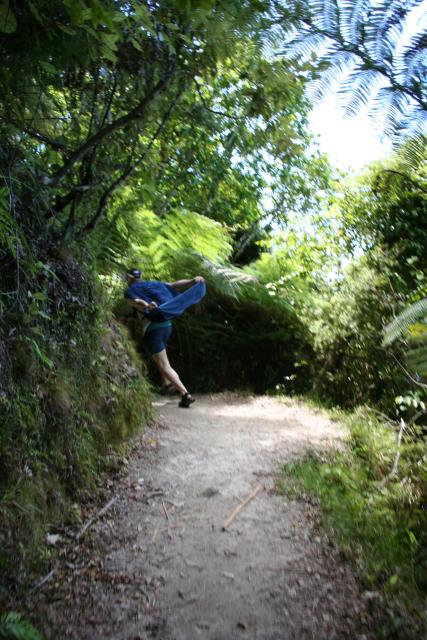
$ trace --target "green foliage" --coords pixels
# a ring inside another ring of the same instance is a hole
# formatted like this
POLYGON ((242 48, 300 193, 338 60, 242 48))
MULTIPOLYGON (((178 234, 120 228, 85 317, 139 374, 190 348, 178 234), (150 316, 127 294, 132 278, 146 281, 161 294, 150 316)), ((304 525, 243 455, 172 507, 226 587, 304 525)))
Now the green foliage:
MULTIPOLYGON (((327 212, 322 211, 331 188, 329 162, 311 147, 304 90, 312 64, 277 56, 282 34, 277 26, 308 24, 317 43, 316 28, 329 29, 343 41, 331 38, 324 62, 341 65, 340 48, 353 42, 355 58, 371 57, 379 13, 366 25, 367 3, 344 3, 342 21, 337 19, 336 3, 294 3, 284 8, 278 2, 200 0, 182 1, 14 0, 0 3, 0 94, 0 178, 0 357, 2 414, 0 473, 3 565, 9 568, 32 555, 29 548, 17 559, 18 542, 32 540, 42 548, 47 525, 74 518, 72 504, 117 459, 116 452, 149 414, 149 391, 136 354, 107 311, 111 307, 126 321, 139 348, 142 335, 123 306, 124 270, 132 264, 141 267, 144 277, 170 281, 201 274, 207 280, 208 294, 203 303, 176 321, 169 357, 192 390, 251 389, 261 392, 279 387, 298 392, 311 388, 328 401, 348 405, 371 400, 390 412, 396 409, 395 396, 403 398, 397 410, 417 410, 424 401, 405 385, 393 358, 400 355, 401 343, 382 348, 383 325, 426 285, 426 170, 422 137, 410 142, 392 164, 378 167, 336 196, 327 212), (407 168, 416 146, 417 163, 407 168)), ((403 22, 396 3, 389 8, 379 4, 385 20, 378 56, 395 61, 391 37, 403 22)), ((367 99, 373 69, 364 70, 353 94, 353 108, 367 99)), ((409 74, 403 91, 391 84, 392 104, 401 103, 408 87, 425 96, 409 74)), ((409 57, 413 74, 420 72, 419 57, 409 57)))
POLYGON ((338 418, 346 423, 350 431, 349 450, 336 454, 328 460, 313 454, 302 460, 285 465, 280 483, 282 490, 292 497, 299 496, 301 492, 309 492, 320 499, 323 525, 339 544, 345 557, 355 563, 367 589, 380 589, 390 602, 390 618, 382 637, 393 637, 397 630, 393 628, 393 609, 410 617, 406 623, 412 630, 406 635, 402 632, 395 637, 419 637, 423 627, 422 612, 422 599, 427 591, 425 553, 427 544, 425 503, 427 495, 427 471, 423 457, 425 444, 408 436, 401 447, 397 475, 390 475, 396 453, 396 435, 388 424, 381 423, 372 412, 360 408, 356 413, 348 415, 338 414, 338 418))
MULTIPOLYGON (((424 176, 427 170, 427 165, 425 160, 408 173, 405 168, 403 151, 385 163, 374 165, 354 183, 346 186, 339 206, 343 214, 344 232, 350 248, 361 246, 368 252, 375 247, 380 247, 395 260, 394 268, 390 275, 392 287, 399 293, 422 288, 426 284, 427 262, 425 247, 427 240, 427 195, 424 176)), ((376 256, 373 252, 374 261, 376 256)))
MULTIPOLYGON (((251 2, 212 3, 213 11, 170 0, 159 5, 143 2, 53 2, 9 3, 18 22, 15 32, 1 41, 0 52, 7 63, 0 72, 2 135, 5 142, 1 170, 11 193, 18 195, 20 219, 33 230, 37 221, 45 234, 79 240, 94 230, 107 211, 112 195, 134 176, 148 190, 157 184, 157 214, 164 198, 174 207, 188 207, 183 178, 192 172, 199 184, 198 195, 209 194, 197 210, 205 214, 205 206, 213 206, 219 217, 224 215, 214 203, 217 188, 224 190, 224 176, 234 192, 232 202, 246 202, 254 215, 259 217, 253 193, 262 181, 255 178, 255 165, 250 172, 242 167, 233 169, 232 154, 247 155, 261 146, 262 116, 270 122, 271 131, 264 135, 264 146, 271 145, 285 113, 288 123, 285 134, 288 151, 293 143, 296 158, 308 141, 299 122, 291 122, 297 112, 305 113, 301 79, 297 80, 295 71, 263 58, 259 44, 269 3, 251 2), (232 86, 238 86, 233 58, 236 47, 241 53, 241 74, 245 69, 248 77, 232 99, 232 86), (235 102, 226 121, 215 107, 226 101, 235 102), (253 108, 252 87, 265 94, 256 112, 253 108), (188 158, 196 152, 199 157, 189 167, 188 158), (41 216, 30 216, 26 208, 37 211, 41 216), (292 142, 298 136, 306 139, 302 144, 292 142), (234 131, 229 125, 235 119, 238 124, 234 131), (287 96, 279 98, 286 84, 287 96)), ((223 208, 227 201, 223 193, 219 199, 223 208)), ((257 167, 262 162, 258 151, 257 167)))
MULTIPOLYGON (((200 314, 188 314, 176 322, 175 334, 171 346, 171 359, 194 390, 201 391, 231 389, 248 389, 261 393, 280 385, 295 374, 295 363, 301 360, 308 360, 311 352, 304 327, 291 308, 286 304, 272 299, 264 287, 254 283, 240 286, 239 298, 226 296, 207 277, 209 295, 200 314)), ((291 388, 303 391, 306 380, 298 379, 291 388)))
POLYGON ((0 619, 0 638, 3 640, 43 640, 42 635, 26 620, 19 614, 14 612, 10 612, 6 614, 3 614, 0 619))
MULTIPOLYGON (((233 386, 254 383, 258 357, 264 360, 256 383, 260 389, 275 382, 291 369, 301 326, 284 302, 275 303, 250 274, 235 268, 260 252, 256 240, 268 234, 267 222, 287 219, 287 209, 300 210, 317 202, 316 190, 326 188, 328 169, 325 159, 308 150, 307 103, 304 97, 304 69, 267 55, 270 1, 218 2, 59 0, 10 1, 0 3, 0 53, 4 63, 0 69, 0 113, 2 144, 0 151, 0 333, 1 405, 6 427, 0 431, 0 478, 4 561, 14 562, 18 539, 43 541, 45 522, 58 523, 114 456, 113 448, 134 432, 148 411, 148 389, 125 340, 104 309, 117 297, 124 267, 136 261, 150 278, 177 279, 199 272, 207 276, 214 325, 200 343, 206 382, 209 377, 208 349, 219 342, 224 356, 233 331, 240 332, 234 361, 241 370, 241 351, 251 348, 250 375, 234 368, 222 384, 234 377, 233 386), (257 319, 268 328, 268 349, 257 344, 257 319), (273 366, 268 364, 283 337, 283 358, 273 366), (262 202, 267 182, 274 206, 268 208, 262 202), (225 308, 235 318, 228 328, 225 308)), ((224 365, 208 384, 218 388, 224 365)), ((182 340, 187 328, 175 332, 182 340)))
MULTIPOLYGON (((324 288, 316 298, 316 304, 310 314, 309 319, 317 358, 314 385, 315 392, 330 402, 346 406, 354 406, 363 402, 379 403, 385 410, 393 410, 394 399, 404 382, 404 375, 397 367, 390 351, 385 350, 381 345, 384 318, 389 317, 392 311, 388 282, 388 274, 391 267, 383 257, 382 264, 382 272, 378 271, 368 264, 366 257, 362 257, 348 266, 339 280, 324 288)), ((400 352, 397 346, 395 354, 400 352)))
POLYGON ((373 165, 363 175, 344 181, 328 207, 335 235, 336 262, 332 265, 330 282, 324 280, 311 293, 312 303, 305 307, 316 355, 314 390, 324 399, 347 406, 354 406, 362 402, 379 403, 383 410, 394 415, 396 408, 394 398, 412 392, 417 384, 416 376, 422 375, 424 351, 423 326, 420 322, 405 336, 405 340, 384 342, 384 328, 407 305, 425 295, 427 265, 425 248, 427 241, 425 179, 426 164, 420 158, 416 167, 409 168, 405 158, 406 150, 402 150, 386 162, 373 165), (406 378, 404 362, 405 357, 409 368, 416 374, 413 380, 406 378))
MULTIPOLYGON (((144 277, 169 281, 201 274, 206 279, 208 294, 202 304, 175 321, 169 356, 175 367, 192 390, 197 391, 250 388, 262 392, 284 382, 285 378, 294 375, 296 361, 307 358, 311 352, 305 328, 290 305, 283 299, 272 297, 267 289, 250 271, 236 268, 225 259, 231 252, 230 236, 225 227, 216 222, 189 212, 180 212, 167 215, 162 226, 157 225, 150 242, 147 232, 143 248, 136 245, 131 249, 140 257, 134 262, 143 268, 144 277), (197 230, 203 228, 203 235, 197 230)), ((122 301, 123 285, 117 289, 115 312, 120 318, 129 315, 122 301)), ((142 338, 138 331, 138 323, 127 322, 133 325, 134 334, 143 352, 142 338)), ((304 388, 305 380, 295 385, 304 388)))

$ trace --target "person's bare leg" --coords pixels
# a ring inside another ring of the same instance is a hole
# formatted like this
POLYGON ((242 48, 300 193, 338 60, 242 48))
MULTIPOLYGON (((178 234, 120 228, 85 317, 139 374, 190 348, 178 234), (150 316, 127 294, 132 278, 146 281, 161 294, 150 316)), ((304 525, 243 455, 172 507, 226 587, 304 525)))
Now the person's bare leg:
POLYGON ((169 382, 173 383, 178 390, 182 395, 186 395, 188 391, 181 381, 176 371, 172 368, 167 357, 166 348, 160 352, 152 355, 152 358, 156 365, 162 378, 167 380, 169 382))

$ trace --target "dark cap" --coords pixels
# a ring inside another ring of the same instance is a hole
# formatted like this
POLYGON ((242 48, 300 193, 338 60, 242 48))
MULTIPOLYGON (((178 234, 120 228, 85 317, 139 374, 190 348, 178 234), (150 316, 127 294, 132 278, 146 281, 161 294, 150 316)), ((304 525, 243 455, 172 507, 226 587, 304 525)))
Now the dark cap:
POLYGON ((136 279, 141 277, 141 273, 138 269, 134 268, 127 270, 128 275, 129 275, 134 278, 136 278, 136 279))

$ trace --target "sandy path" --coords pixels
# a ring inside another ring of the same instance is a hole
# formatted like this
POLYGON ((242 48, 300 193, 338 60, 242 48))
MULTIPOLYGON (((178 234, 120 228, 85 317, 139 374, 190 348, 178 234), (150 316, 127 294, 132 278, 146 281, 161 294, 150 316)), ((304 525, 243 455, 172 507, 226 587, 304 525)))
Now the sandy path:
POLYGON ((341 565, 334 548, 326 544, 312 528, 314 508, 308 502, 287 500, 275 492, 275 477, 282 464, 308 447, 325 449, 340 444, 345 435, 339 425, 297 403, 284 403, 271 398, 231 397, 221 395, 200 397, 190 410, 178 409, 176 398, 156 401, 160 426, 145 433, 142 446, 129 463, 128 474, 114 490, 120 496, 113 510, 93 527, 79 549, 66 552, 57 569, 57 580, 40 590, 38 607, 54 637, 69 637, 81 639, 158 640, 284 640, 369 638, 366 613, 358 588, 349 568, 341 565), (259 483, 265 488, 239 514, 225 533, 220 528, 226 517, 259 483))

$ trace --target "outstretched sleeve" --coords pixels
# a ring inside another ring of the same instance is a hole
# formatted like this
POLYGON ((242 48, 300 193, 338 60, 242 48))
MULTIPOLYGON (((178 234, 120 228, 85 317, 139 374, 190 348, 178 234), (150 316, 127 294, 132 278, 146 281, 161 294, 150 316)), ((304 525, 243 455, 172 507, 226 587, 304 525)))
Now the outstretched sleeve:
POLYGON ((197 283, 182 293, 176 295, 175 297, 160 305, 154 310, 146 313, 147 318, 154 313, 158 313, 160 312, 165 319, 171 319, 180 315, 189 307, 199 302, 206 295, 206 286, 204 281, 197 283))

